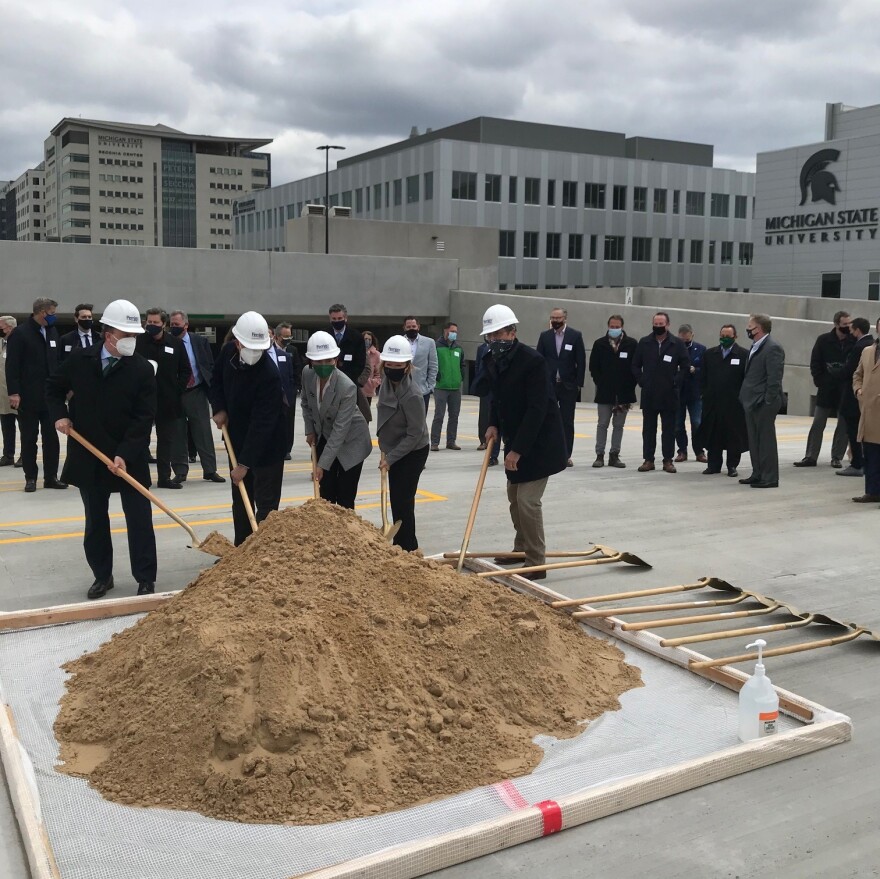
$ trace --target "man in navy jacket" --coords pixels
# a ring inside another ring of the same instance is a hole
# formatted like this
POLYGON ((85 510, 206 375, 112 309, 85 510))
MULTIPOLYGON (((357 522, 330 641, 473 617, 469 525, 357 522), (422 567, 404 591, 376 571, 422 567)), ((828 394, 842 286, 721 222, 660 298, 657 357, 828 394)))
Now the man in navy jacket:
POLYGON ((684 344, 690 360, 690 368, 682 374, 676 432, 676 441, 678 452, 674 462, 687 462, 688 438, 686 427, 686 415, 690 415, 691 435, 695 457, 698 462, 706 463, 707 459, 703 449, 698 444, 698 434, 702 416, 702 396, 701 392, 703 360, 707 350, 705 346, 693 340, 693 327, 689 324, 682 324, 679 329, 678 335, 684 344))

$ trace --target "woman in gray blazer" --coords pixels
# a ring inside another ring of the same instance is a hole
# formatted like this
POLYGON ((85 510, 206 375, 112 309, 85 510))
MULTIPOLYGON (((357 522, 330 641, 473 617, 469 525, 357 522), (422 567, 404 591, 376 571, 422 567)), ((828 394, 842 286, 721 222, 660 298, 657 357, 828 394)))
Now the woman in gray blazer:
POLYGON ((408 551, 419 549, 415 529, 414 505, 420 475, 425 466, 429 451, 429 440, 423 396, 413 383, 411 347, 407 338, 399 335, 388 338, 381 355, 383 380, 379 388, 377 410, 377 435, 380 449, 385 457, 379 468, 388 471, 390 501, 393 520, 402 522, 394 540, 395 544, 408 551))
POLYGON ((301 405, 307 444, 316 447, 317 465, 315 476, 320 485, 320 496, 328 501, 353 510, 363 463, 372 451, 372 442, 367 424, 357 405, 357 386, 335 366, 340 350, 333 336, 320 330, 308 339, 306 355, 310 365, 302 371, 301 405))

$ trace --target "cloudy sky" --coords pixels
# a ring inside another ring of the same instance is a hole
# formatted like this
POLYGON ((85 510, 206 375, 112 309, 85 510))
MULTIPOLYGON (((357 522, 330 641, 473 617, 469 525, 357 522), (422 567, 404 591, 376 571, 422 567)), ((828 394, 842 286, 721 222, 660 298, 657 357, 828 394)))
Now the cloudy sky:
POLYGON ((412 126, 437 128, 478 114, 713 143, 717 166, 753 170, 755 152, 822 140, 825 102, 865 105, 880 102, 880 2, 873 0, 661 0, 400 0, 211 0, 38 0, 0 0, 0 179, 11 179, 42 158, 42 143, 52 126, 65 116, 167 124, 190 132, 273 138, 273 177, 276 184, 317 172, 323 163, 314 146, 328 141, 348 146, 348 156, 407 136, 412 126))

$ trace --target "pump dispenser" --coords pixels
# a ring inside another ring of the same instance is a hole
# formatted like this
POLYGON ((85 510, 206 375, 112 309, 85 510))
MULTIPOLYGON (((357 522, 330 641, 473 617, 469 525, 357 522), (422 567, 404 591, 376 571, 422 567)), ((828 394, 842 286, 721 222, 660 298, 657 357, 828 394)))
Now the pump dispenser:
POLYGON ((746 742, 777 733, 779 700, 770 680, 765 673, 765 667, 762 661, 764 648, 767 644, 762 638, 750 644, 746 648, 758 647, 758 659, 754 673, 745 683, 739 693, 739 705, 738 709, 739 721, 739 740, 746 742))

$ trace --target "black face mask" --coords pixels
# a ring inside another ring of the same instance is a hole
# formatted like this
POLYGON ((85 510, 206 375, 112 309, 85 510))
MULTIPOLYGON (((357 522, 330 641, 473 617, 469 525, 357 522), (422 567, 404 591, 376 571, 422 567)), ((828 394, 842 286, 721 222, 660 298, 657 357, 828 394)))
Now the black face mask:
POLYGON ((85 332, 90 332, 93 327, 94 322, 92 318, 88 319, 81 319, 77 321, 78 326, 85 332))
POLYGON ((400 382, 406 375, 406 368, 394 368, 384 367, 384 374, 386 378, 395 383, 400 382))
POLYGON ((172 336, 178 337, 182 335, 185 330, 185 327, 172 326, 168 329, 172 336))
POLYGON ((495 361, 501 362, 507 359, 515 343, 514 339, 508 340, 498 340, 489 342, 489 348, 495 361))
POLYGON ((419 334, 418 329, 406 329, 405 332, 406 337, 411 340, 415 340, 419 334))
POLYGON ((842 326, 837 328, 840 333, 845 335, 849 335, 852 329, 848 326, 842 326))
POLYGON ((346 320, 337 320, 335 321, 331 321, 331 327, 337 332, 341 332, 345 330, 346 326, 346 320))
POLYGON ((163 331, 163 327, 151 324, 147 324, 144 328, 146 333, 147 333, 155 338, 161 335, 163 331))
POLYGON ((667 327, 663 326, 656 326, 656 325, 652 327, 652 331, 655 336, 661 336, 665 335, 667 331, 667 327))
POLYGON ((746 334, 749 339, 752 340, 754 339, 754 330, 747 328, 746 330, 746 334))
POLYGON ((556 332, 564 327, 564 321, 551 321, 550 323, 552 330, 553 328, 556 332))

